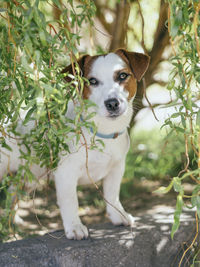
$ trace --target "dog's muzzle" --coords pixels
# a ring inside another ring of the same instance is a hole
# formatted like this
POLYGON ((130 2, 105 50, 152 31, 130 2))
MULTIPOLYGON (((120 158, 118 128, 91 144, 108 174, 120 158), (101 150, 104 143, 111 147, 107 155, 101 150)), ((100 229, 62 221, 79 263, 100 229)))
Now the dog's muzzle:
POLYGON ((111 117, 115 117, 119 115, 120 105, 120 103, 118 99, 116 98, 111 98, 105 101, 104 102, 106 108, 109 113, 109 114, 111 117))

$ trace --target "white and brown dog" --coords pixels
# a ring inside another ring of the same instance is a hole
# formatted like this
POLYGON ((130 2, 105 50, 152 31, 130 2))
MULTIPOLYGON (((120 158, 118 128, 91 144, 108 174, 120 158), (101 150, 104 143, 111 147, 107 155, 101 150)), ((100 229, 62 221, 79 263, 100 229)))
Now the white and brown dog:
MULTIPOLYGON (((134 219, 130 214, 126 213, 121 204, 119 199, 120 185, 124 172, 126 155, 129 149, 129 137, 127 131, 133 113, 132 102, 136 94, 137 84, 137 80, 140 81, 146 70, 149 64, 149 56, 140 53, 130 52, 123 49, 119 49, 114 53, 98 56, 83 56, 78 62, 83 76, 89 80, 89 85, 85 84, 83 92, 83 97, 90 100, 96 104, 93 111, 97 113, 92 119, 95 123, 97 127, 96 139, 102 139, 105 145, 104 151, 94 150, 88 150, 88 168, 90 176, 96 182, 103 179, 103 187, 104 197, 107 201, 107 214, 114 225, 133 225, 134 219)), ((67 239, 79 239, 88 238, 88 231, 87 227, 83 225, 78 215, 77 185, 87 184, 91 183, 86 168, 86 154, 85 147, 80 145, 79 149, 72 141, 69 146, 72 153, 61 157, 60 163, 54 173, 57 195, 57 199, 60 210, 67 239)), ((14 151, 14 156, 11 155, 10 160, 11 171, 16 171, 18 166, 16 159, 19 155, 19 152, 15 146, 14 151)), ((68 106, 67 116, 72 119, 75 118, 74 105, 71 101, 68 106)), ((3 158, 0 163, 0 179, 7 168, 7 159, 3 158)), ((88 144, 93 133, 83 128, 82 130, 88 144)), ((69 66, 62 71, 72 73, 72 66, 69 66)), ((36 171, 32 171, 39 176, 39 167, 36 171)), ((84 113, 81 119, 84 120, 84 113)))

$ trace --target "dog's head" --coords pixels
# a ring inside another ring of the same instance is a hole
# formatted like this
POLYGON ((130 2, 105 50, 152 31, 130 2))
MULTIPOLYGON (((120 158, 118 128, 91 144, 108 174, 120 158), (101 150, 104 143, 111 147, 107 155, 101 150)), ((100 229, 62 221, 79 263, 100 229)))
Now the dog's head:
MULTIPOLYGON (((110 53, 105 55, 93 56, 86 55, 79 59, 78 62, 80 68, 83 76, 89 80, 89 84, 85 84, 83 92, 83 98, 89 99, 95 103, 97 107, 96 111, 99 116, 110 119, 116 119, 126 113, 128 109, 132 106, 128 104, 135 98, 137 87, 137 81, 140 81, 147 69, 149 64, 149 56, 140 53, 130 52, 123 49, 119 49, 114 53, 110 53)), ((63 69, 63 73, 66 72, 73 74, 72 67, 71 65, 63 69)), ((65 79, 69 81, 69 77, 65 79)))

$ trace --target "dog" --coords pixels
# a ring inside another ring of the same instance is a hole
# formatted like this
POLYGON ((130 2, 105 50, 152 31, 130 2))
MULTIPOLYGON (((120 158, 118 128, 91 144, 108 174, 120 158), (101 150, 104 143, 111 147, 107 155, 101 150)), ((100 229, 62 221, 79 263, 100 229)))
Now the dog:
MULTIPOLYGON (((87 226, 83 225, 78 215, 78 210, 77 185, 90 184, 92 179, 95 183, 103 179, 103 192, 106 203, 106 210, 109 218, 114 225, 128 225, 133 226, 134 222, 132 215, 127 213, 122 206, 119 199, 120 185, 124 172, 126 155, 129 149, 129 136, 127 131, 133 112, 133 100, 136 94, 137 88, 137 81, 140 81, 147 69, 149 64, 149 56, 141 53, 129 52, 124 49, 118 49, 116 52, 95 56, 85 55, 77 61, 83 77, 90 81, 84 84, 83 93, 83 98, 88 99, 96 104, 89 109, 89 112, 95 112, 95 116, 91 119, 95 124, 97 128, 95 139, 101 139, 105 145, 103 152, 97 149, 90 149, 86 150, 85 146, 80 145, 86 142, 89 146, 91 138, 94 134, 92 129, 89 130, 82 126, 82 133, 78 146, 72 140, 69 144, 70 154, 61 156, 59 164, 53 174, 55 179, 57 202, 59 206, 66 236, 69 239, 73 239, 80 240, 88 237, 88 231, 87 226)), ((13 148, 13 152, 4 151, 0 164, 0 179, 7 170, 8 160, 4 153, 10 153, 10 165, 12 173, 17 170, 20 160, 16 160, 20 155, 17 145, 13 143, 9 145, 13 148)), ((75 103, 70 100, 66 116, 71 119, 75 118, 75 103)), ((71 64, 61 72, 73 75, 73 69, 71 64)), ((38 176, 43 170, 38 166, 33 166, 33 173, 38 176)), ((82 113, 81 120, 84 121, 87 115, 82 113)), ((68 75, 65 80, 72 79, 68 75)))

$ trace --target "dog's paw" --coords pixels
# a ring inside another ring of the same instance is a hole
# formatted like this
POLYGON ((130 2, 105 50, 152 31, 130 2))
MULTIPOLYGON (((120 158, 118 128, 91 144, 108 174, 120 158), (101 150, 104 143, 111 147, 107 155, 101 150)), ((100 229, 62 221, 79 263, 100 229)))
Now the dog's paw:
POLYGON ((131 214, 127 213, 124 211, 118 212, 120 211, 116 211, 116 212, 109 213, 108 216, 111 221, 114 225, 120 225, 129 226, 133 227, 134 223, 134 218, 131 214))
POLYGON ((87 227, 81 223, 76 224, 66 225, 64 227, 66 236, 68 239, 72 239, 76 240, 87 239, 89 234, 88 231, 87 227))

